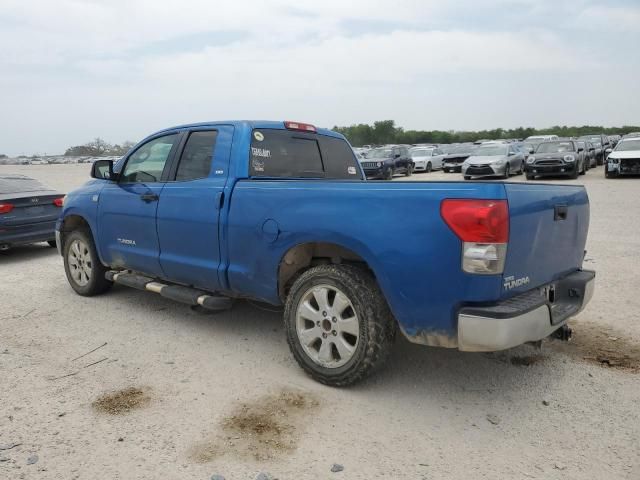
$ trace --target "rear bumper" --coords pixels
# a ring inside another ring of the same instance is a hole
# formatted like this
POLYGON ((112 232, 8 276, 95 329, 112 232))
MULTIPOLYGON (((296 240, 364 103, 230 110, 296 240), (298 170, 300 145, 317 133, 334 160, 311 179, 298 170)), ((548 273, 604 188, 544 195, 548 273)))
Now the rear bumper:
POLYGON ((458 349, 464 351, 499 351, 545 338, 566 323, 568 319, 581 311, 592 298, 595 286, 595 271, 582 270, 571 274, 551 284, 530 291, 494 305, 486 306, 465 306, 458 312, 458 349))
POLYGON ((12 226, 0 226, 0 245, 17 245, 34 243, 54 240, 55 236, 55 229, 56 221, 50 221, 12 226))

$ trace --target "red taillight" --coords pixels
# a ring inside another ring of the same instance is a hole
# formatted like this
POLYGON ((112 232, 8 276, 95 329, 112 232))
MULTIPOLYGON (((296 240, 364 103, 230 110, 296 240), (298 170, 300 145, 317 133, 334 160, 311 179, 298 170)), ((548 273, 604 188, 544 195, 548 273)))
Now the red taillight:
POLYGON ((463 242, 486 243, 508 243, 509 229, 509 220, 508 205, 506 200, 446 199, 441 203, 441 216, 447 224, 463 242))
POLYGON ((9 213, 13 210, 14 206, 13 204, 7 203, 0 203, 0 214, 4 214, 9 213))
POLYGON ((303 123, 297 122, 285 121, 284 124, 286 129, 293 130, 304 131, 313 133, 317 133, 317 131, 316 127, 310 124, 303 123))
POLYGON ((64 197, 60 197, 53 200, 53 204, 57 207, 62 207, 64 203, 64 197))

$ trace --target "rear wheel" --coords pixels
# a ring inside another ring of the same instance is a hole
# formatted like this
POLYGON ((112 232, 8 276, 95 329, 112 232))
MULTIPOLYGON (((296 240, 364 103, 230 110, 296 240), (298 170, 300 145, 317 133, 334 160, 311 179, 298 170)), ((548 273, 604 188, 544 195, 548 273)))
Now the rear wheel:
POLYGON ((69 283, 76 293, 83 296, 93 296, 104 292, 112 286, 112 282, 105 279, 105 275, 107 268, 103 266, 97 254, 91 233, 86 230, 75 230, 65 236, 65 240, 63 246, 63 257, 65 272, 69 283))
POLYGON ((344 386, 352 384, 368 376, 383 365, 389 354, 395 337, 395 322, 387 304, 372 275, 367 270, 347 265, 321 265, 307 270, 294 283, 287 298, 284 315, 285 329, 289 346, 294 357, 304 371, 317 381, 331 386, 344 386))

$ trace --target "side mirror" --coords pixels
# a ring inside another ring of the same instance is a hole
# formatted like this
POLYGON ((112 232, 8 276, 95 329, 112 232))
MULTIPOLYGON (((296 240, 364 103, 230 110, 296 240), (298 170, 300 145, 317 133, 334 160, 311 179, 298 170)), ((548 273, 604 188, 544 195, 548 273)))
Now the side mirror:
POLYGON ((91 171, 91 177, 93 178, 107 180, 116 180, 117 175, 114 174, 113 169, 113 160, 98 160, 93 163, 91 171))
POLYGON ((516 153, 511 151, 509 153, 508 151, 508 156, 512 156, 516 155, 516 153))
POLYGON ((578 152, 580 152, 584 151, 584 148, 582 147, 578 147, 578 152))
POLYGON ((396 153, 395 155, 394 153, 394 158, 399 158, 401 156, 400 153, 396 153))
POLYGON ((533 148, 529 149, 529 154, 534 154, 535 152, 533 148))

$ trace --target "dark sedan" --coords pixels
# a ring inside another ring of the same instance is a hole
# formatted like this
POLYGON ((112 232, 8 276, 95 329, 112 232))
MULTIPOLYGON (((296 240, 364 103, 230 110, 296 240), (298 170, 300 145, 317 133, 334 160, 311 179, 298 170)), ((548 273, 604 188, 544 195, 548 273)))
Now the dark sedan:
POLYGON ((63 195, 31 178, 23 175, 0 175, 0 250, 6 250, 16 245, 46 242, 55 248, 55 224, 63 204, 63 195))
POLYGON ((581 175, 585 174, 588 168, 589 157, 587 155, 584 147, 579 146, 577 141, 569 140, 557 140, 539 144, 537 149, 534 155, 529 156, 526 162, 526 178, 530 180, 536 177, 547 176, 567 176, 574 179, 581 175))

